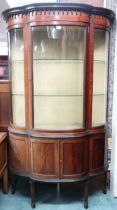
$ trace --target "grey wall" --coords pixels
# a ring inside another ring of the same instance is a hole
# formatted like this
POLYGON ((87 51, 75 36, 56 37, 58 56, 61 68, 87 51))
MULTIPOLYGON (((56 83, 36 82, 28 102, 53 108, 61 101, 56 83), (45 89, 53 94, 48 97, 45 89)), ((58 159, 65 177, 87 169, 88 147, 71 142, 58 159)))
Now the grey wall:
MULTIPOLYGON (((113 91, 114 75, 114 67, 115 51, 115 43, 116 27, 116 21, 114 21, 114 23, 112 25, 110 37, 110 47, 111 45, 110 51, 109 68, 109 76, 108 93, 108 108, 107 119, 108 135, 110 138, 112 135, 112 115, 113 99, 113 91)), ((112 0, 111 2, 111 6, 110 10, 111 8, 116 14, 117 0, 112 0)), ((108 6, 108 0, 107 1, 107 8, 108 6)))
POLYGON ((0 56, 2 53, 3 55, 6 49, 3 48, 6 48, 7 42, 7 33, 6 26, 7 26, 1 15, 3 11, 9 8, 7 2, 6 4, 6 0, 1 0, 0 3, 0 56))

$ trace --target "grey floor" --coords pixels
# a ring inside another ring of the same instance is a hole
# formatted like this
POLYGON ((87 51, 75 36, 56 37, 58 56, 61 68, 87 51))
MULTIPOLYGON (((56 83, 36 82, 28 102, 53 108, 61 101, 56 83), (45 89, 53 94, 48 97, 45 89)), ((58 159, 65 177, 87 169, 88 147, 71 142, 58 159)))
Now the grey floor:
MULTIPOLYGON (((83 188, 84 184, 83 183, 79 184, 69 184, 61 185, 60 190, 58 192, 57 188, 56 184, 54 184, 36 183, 36 209, 34 210, 84 210, 83 203, 83 188)), ((0 210, 31 210, 30 201, 30 197, 28 180, 23 178, 18 178, 17 185, 17 189, 15 194, 11 194, 11 190, 9 186, 9 193, 6 195, 2 193, 1 184, 0 185, 0 210)), ((117 210, 117 199, 112 197, 111 192, 110 194, 109 188, 106 195, 102 193, 102 179, 98 179, 100 180, 93 181, 90 185, 89 196, 89 209, 92 210, 117 210)))

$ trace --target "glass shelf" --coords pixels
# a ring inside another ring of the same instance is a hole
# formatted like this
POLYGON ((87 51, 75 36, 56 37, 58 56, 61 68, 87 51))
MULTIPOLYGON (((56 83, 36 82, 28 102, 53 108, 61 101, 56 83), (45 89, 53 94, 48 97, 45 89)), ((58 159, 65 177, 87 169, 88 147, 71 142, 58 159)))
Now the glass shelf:
POLYGON ((37 62, 45 61, 43 62, 48 61, 46 62, 51 61, 61 61, 59 62, 64 61, 71 61, 84 62, 84 60, 82 59, 33 59, 33 61, 36 61, 34 62, 38 61, 37 62))
POLYGON ((10 63, 11 66, 13 63, 21 63, 25 61, 23 60, 11 60, 10 63))
MULTIPOLYGON (((38 58, 40 59, 33 59, 34 62, 38 62, 45 61, 43 62, 48 61, 46 62, 51 61, 73 61, 84 62, 84 59, 74 59, 68 58, 70 59, 66 58, 68 59, 50 59, 46 58, 42 59, 38 58)), ((24 60, 20 60, 16 59, 18 60, 11 60, 10 63, 17 62, 24 62, 24 60)), ((104 63, 105 65, 105 61, 103 60, 94 60, 94 62, 100 63, 104 63)))
MULTIPOLYGON (((82 63, 85 61, 82 59, 33 59, 33 62, 37 62, 38 63, 43 61, 46 62, 51 62, 52 60, 52 62, 56 61, 57 62, 62 62, 60 63, 64 62, 68 62, 72 61, 70 62, 74 61, 78 63, 82 63)), ((10 63, 10 65, 13 65, 13 63, 22 63, 25 61, 23 60, 11 60, 10 63)), ((105 61, 101 60, 94 60, 94 63, 105 64, 105 61)))
MULTIPOLYGON (((52 97, 50 96, 54 97, 58 96, 56 97, 75 97, 73 96, 78 97, 82 97, 80 96, 84 97, 84 95, 82 94, 76 94, 78 95, 74 94, 68 94, 70 95, 64 94, 63 95, 57 94, 50 94, 52 95, 48 94, 36 94, 33 96, 40 96, 38 97, 42 96, 43 98, 43 96, 52 97)), ((93 94, 93 96, 103 96, 106 94, 101 93, 103 94, 100 93, 98 94, 93 94)))
POLYGON ((78 96, 84 96, 79 94, 80 95, 56 95, 58 94, 54 95, 51 95, 47 94, 49 95, 45 94, 36 94, 33 96, 59 96, 62 97, 60 96, 65 97, 69 96, 67 97, 78 96))
POLYGON ((105 64, 106 63, 105 60, 93 60, 94 63, 105 64))
POLYGON ((82 124, 81 123, 73 124, 66 124, 68 123, 62 124, 54 124, 56 123, 52 124, 48 123, 50 124, 36 124, 34 125, 35 129, 38 128, 36 129, 41 129, 56 130, 63 130, 64 127, 64 130, 71 130, 78 129, 82 128, 82 124))
POLYGON ((92 97, 93 96, 105 96, 105 93, 93 93, 92 97))
POLYGON ((24 96, 24 93, 14 93, 12 90, 12 95, 15 96, 15 95, 18 96, 24 96))

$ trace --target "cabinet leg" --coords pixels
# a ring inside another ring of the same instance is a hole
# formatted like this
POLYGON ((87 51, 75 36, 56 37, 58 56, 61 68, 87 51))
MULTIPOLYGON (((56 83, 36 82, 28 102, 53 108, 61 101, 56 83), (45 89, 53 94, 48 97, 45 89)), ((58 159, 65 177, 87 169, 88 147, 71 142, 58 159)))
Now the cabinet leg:
POLYGON ((88 195, 89 185, 89 181, 86 181, 84 191, 84 208, 87 209, 88 207, 88 195))
POLYGON ((104 174, 104 180, 103 193, 106 194, 107 192, 107 171, 105 171, 104 174))
POLYGON ((3 179, 3 191, 4 193, 8 193, 8 169, 6 168, 4 172, 3 179))
POLYGON ((10 173, 11 187, 11 193, 14 194, 16 190, 15 176, 13 173, 10 173))
POLYGON ((57 183, 57 192, 60 193, 60 183, 57 183))
POLYGON ((35 186, 34 181, 30 180, 29 183, 30 183, 30 187, 31 201, 31 207, 34 208, 35 208, 35 186))

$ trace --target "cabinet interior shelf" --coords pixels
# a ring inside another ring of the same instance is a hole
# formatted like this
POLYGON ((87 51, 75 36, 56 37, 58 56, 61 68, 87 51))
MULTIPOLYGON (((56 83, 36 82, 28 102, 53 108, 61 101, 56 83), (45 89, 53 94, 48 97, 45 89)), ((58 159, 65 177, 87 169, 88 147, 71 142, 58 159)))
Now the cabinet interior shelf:
MULTIPOLYGON (((53 94, 34 94, 34 96, 37 96, 42 97, 40 96, 44 97, 42 96, 46 97, 45 96, 49 97, 53 96, 54 97, 58 96, 56 97, 74 97, 74 96, 78 97, 82 97, 85 95, 82 95, 78 94, 80 95, 72 94, 68 95, 67 94, 65 95, 61 95, 63 94, 59 95, 55 94, 57 95, 53 94)), ((105 94, 94 94, 91 96, 105 96, 105 94)), ((15 95, 24 96, 24 94, 16 93, 12 93, 12 95, 15 95)))
MULTIPOLYGON (((64 61, 68 62, 66 61, 71 61, 84 62, 84 59, 33 59, 33 62, 38 62, 45 61, 43 62, 54 61, 58 61, 59 62, 64 61)), ((105 61, 103 60, 93 60, 93 62, 98 63, 106 64, 105 63, 105 61)), ((11 64, 17 62, 15 63, 20 62, 18 63, 23 62, 24 62, 24 60, 13 60, 10 62, 11 64)))
POLYGON ((71 129, 69 130, 75 129, 79 129, 83 128, 83 127, 82 123, 78 122, 80 123, 68 124, 64 124, 60 123, 62 124, 57 123, 56 125, 56 123, 52 124, 54 123, 50 124, 52 123, 46 124, 40 124, 36 123, 32 126, 34 126, 34 129, 49 129, 49 130, 54 128, 56 130, 61 130, 63 127, 64 125, 64 130, 68 130, 71 129))
POLYGON ((13 96, 24 96, 24 94, 20 93, 12 93, 13 96))

